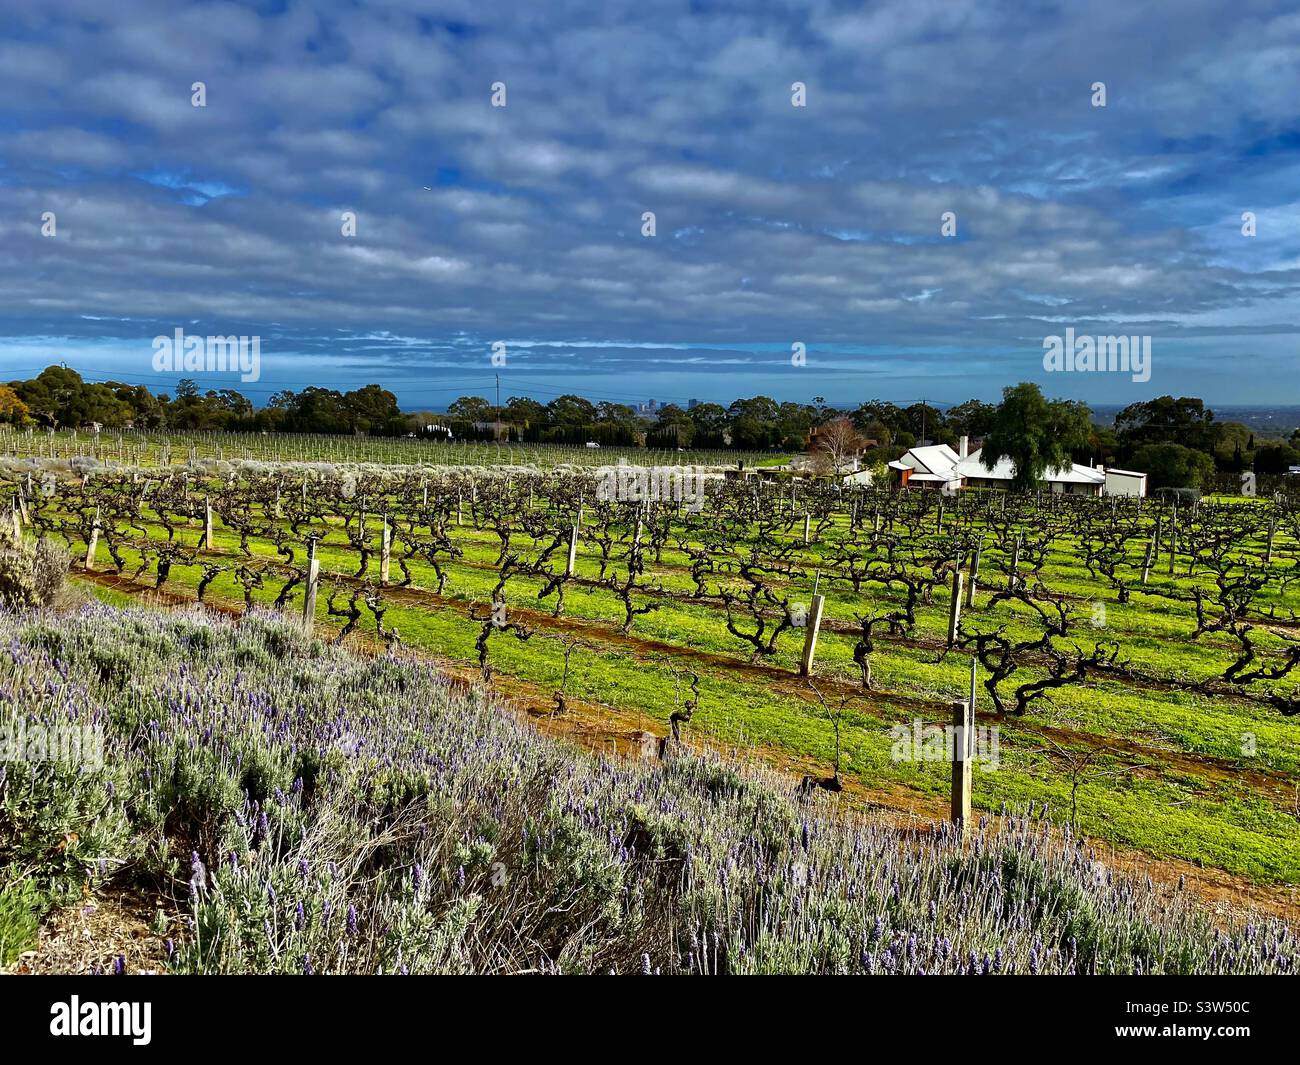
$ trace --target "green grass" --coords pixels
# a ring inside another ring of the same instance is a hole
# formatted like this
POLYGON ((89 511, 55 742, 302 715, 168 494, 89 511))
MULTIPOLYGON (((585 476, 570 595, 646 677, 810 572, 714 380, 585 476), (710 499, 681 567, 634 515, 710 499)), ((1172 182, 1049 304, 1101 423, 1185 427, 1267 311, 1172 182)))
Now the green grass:
MULTIPOLYGON (((1262 882, 1300 883, 1300 824, 1294 792, 1300 769, 1294 722, 1243 700, 1139 687, 1106 679, 1053 692, 1024 720, 1001 720, 1001 767, 976 774, 974 798, 979 807, 995 811, 1002 803, 1045 802, 1060 819, 1071 814, 1071 762, 1099 743, 1105 749, 1082 775, 1077 797, 1079 829, 1110 844, 1209 865, 1262 882), (1160 753, 1219 760, 1226 771, 1197 773, 1160 753), (1057 749, 1043 737, 1040 725, 1080 734, 1057 749), (1266 789, 1233 772, 1250 770, 1279 775, 1266 789), (1121 743, 1153 748, 1149 755, 1125 750, 1121 743)), ((879 694, 861 693, 847 700, 842 733, 844 773, 870 791, 901 785, 938 800, 948 794, 947 764, 893 762, 889 727, 918 715, 942 721, 944 704, 966 695, 969 658, 881 640, 872 661, 879 694), (920 711, 894 697, 928 700, 920 711)), ((1228 643, 1216 635, 1193 641, 1191 608, 1136 591, 1128 605, 1085 570, 1074 543, 1058 540, 1039 575, 1054 592, 1077 596, 1085 619, 1096 601, 1106 606, 1101 627, 1080 626, 1077 640, 1117 639, 1125 659, 1148 673, 1196 678, 1217 674, 1234 658, 1228 643)), ((675 666, 699 670, 703 703, 689 728, 724 744, 763 744, 783 757, 831 767, 834 734, 819 703, 743 670, 723 669, 676 652, 675 666)), ((624 622, 621 604, 608 590, 571 585, 566 589, 565 616, 590 623, 593 647, 573 653, 568 696, 634 711, 665 723, 674 705, 674 681, 661 656, 626 651, 605 639, 624 622)), ((447 564, 449 607, 390 606, 386 619, 410 646, 470 665, 476 661, 474 642, 481 626, 467 617, 471 603, 484 604, 496 580, 497 537, 466 526, 450 530, 465 557, 447 564)), ((634 621, 633 636, 745 662, 749 648, 727 632, 718 606, 677 601, 634 621)), ((562 645, 539 634, 524 644, 507 634, 491 638, 491 667, 548 693, 558 687, 563 669, 562 645)), ((823 577, 827 619, 851 622, 855 612, 882 608, 895 601, 875 586, 861 592, 823 577)), ((854 636, 822 630, 815 676, 856 686, 859 673, 851 658, 854 636)), ((1025 607, 1001 605, 991 616, 982 590, 972 617, 1024 637, 1035 632, 1025 607)), ((648 567, 663 587, 683 594, 693 588, 683 554, 666 547, 662 564, 648 567)), ((919 608, 916 637, 941 641, 947 625, 947 591, 937 588, 933 604, 919 608)), ((318 549, 324 575, 355 573, 357 554, 334 533, 318 549)), ((553 600, 537 601, 540 580, 520 575, 508 585, 508 603, 549 612, 553 600)), ((793 672, 797 667, 802 634, 792 631, 766 663, 793 672)), ((832 540, 844 534, 842 519, 804 552, 808 573, 828 557, 832 540)), ((1150 588, 1206 586, 1203 577, 1168 576, 1162 560, 1150 588)), ((192 594, 199 580, 197 568, 175 567, 166 589, 192 594)), ((242 603, 243 592, 228 572, 213 582, 209 595, 242 603)), ((1000 580, 995 565, 1010 553, 991 543, 984 553, 983 581, 1000 580)), ((594 577, 598 569, 595 544, 584 541, 577 566, 580 576, 594 577)), ((1268 601, 1285 609, 1300 608, 1300 586, 1268 601)), ((431 567, 410 563, 417 586, 435 585, 431 567)), ((238 553, 238 539, 218 526, 217 548, 238 553)), ((810 581, 794 580, 784 588, 797 600, 811 593, 810 581)), ((269 606, 278 588, 255 591, 254 602, 269 606)), ((367 577, 378 577, 378 527, 371 530, 376 551, 367 577)), ((979 720, 990 722, 988 702, 980 687, 979 720)), ((271 545, 254 541, 254 554, 271 560, 271 545)), ((99 587, 95 593, 113 603, 124 598, 99 587)), ((102 545, 97 559, 102 569, 110 560, 102 545)), ((324 591, 316 618, 326 622, 324 591)), ((126 549, 130 574, 138 555, 126 549)), ((515 543, 526 548, 531 542, 520 532, 515 543)), ((183 532, 193 543, 198 529, 183 532)))

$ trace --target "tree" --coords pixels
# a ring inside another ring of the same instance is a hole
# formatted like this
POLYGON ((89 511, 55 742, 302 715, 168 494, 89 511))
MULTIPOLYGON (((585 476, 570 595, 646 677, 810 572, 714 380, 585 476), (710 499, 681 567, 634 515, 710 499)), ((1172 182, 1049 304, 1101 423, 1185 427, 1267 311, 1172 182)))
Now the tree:
POLYGON ((1076 401, 1047 401, 1036 383, 1022 383, 1004 390, 1002 403, 997 408, 992 428, 985 441, 981 457, 984 466, 991 471, 1001 458, 1010 458, 1014 467, 1012 487, 1019 490, 1031 490, 1048 470, 1069 466, 1073 449, 1085 445, 1091 428, 1088 406, 1076 401))
POLYGON ((1083 446, 1075 450, 1075 461, 1090 463, 1098 461, 1106 465, 1113 465, 1119 452, 1118 439, 1113 429, 1094 423, 1090 425, 1088 437, 1083 446))
POLYGON ((1133 465, 1139 470, 1148 474, 1148 484, 1151 489, 1188 487, 1200 488, 1213 477, 1215 470, 1214 460, 1207 454, 1172 442, 1146 445, 1133 455, 1133 465))
POLYGON ((861 429, 866 430, 869 437, 879 439, 882 444, 887 444, 892 438, 896 443, 899 433, 910 432, 904 412, 894 404, 875 400, 862 404, 851 416, 856 425, 861 429), (881 426, 887 431, 885 436, 877 430, 881 426))
POLYGON ((809 454, 818 473, 838 476, 865 447, 865 439, 858 431, 851 420, 845 416, 828 422, 816 429, 808 448, 809 454))
POLYGON ((659 447, 689 447, 695 434, 695 424, 687 411, 675 404, 667 404, 659 409, 655 426, 648 435, 647 443, 659 447))
POLYGON ((953 435, 948 430, 943 413, 935 407, 925 403, 915 403, 906 408, 903 412, 905 430, 911 432, 918 441, 944 442, 943 437, 953 435))
POLYGON ((780 446, 793 450, 803 449, 808 440, 810 431, 819 421, 817 407, 791 402, 787 402, 780 405, 777 416, 777 429, 780 446))
POLYGON ((16 425, 26 425, 30 420, 30 412, 28 407, 11 387, 6 385, 0 385, 0 422, 8 423, 16 425))
POLYGON ((769 397, 759 396, 746 399, 736 399, 727 410, 732 447, 749 450, 766 450, 777 446, 782 438, 778 423, 780 409, 777 403, 769 397))
POLYGON ((597 409, 591 402, 575 394, 566 394, 552 400, 546 407, 548 419, 552 425, 563 427, 582 428, 590 425, 597 420, 597 409))
POLYGON ((982 438, 992 429, 996 413, 996 407, 992 404, 983 401, 972 399, 948 409, 945 415, 947 426, 957 435, 973 436, 982 438))
POLYGON ((348 392, 342 398, 351 432, 382 434, 399 431, 401 412, 394 394, 376 384, 369 384, 361 388, 348 392))
POLYGON ((1292 465, 1300 465, 1300 451, 1286 444, 1267 444, 1256 449, 1254 457, 1254 470, 1258 473, 1274 474, 1285 473, 1292 465))
POLYGON ((546 407, 533 398, 516 396, 509 399, 506 404, 505 411, 505 417, 511 423, 518 426, 523 430, 539 430, 546 425, 546 407))
POLYGON ((694 444, 698 447, 725 447, 727 428, 727 411, 718 403, 701 403, 688 410, 688 414, 694 427, 694 444))
POLYGON ((1187 397, 1162 396, 1156 399, 1132 404, 1122 410, 1116 417, 1115 428, 1126 454, 1134 454, 1139 448, 1152 443, 1176 443, 1207 453, 1214 453, 1225 428, 1215 421, 1213 411, 1205 407, 1203 400, 1187 397))
POLYGON ((457 399, 448 405, 448 415, 453 418, 463 419, 472 422, 483 422, 495 420, 495 409, 486 399, 476 396, 465 396, 457 399))

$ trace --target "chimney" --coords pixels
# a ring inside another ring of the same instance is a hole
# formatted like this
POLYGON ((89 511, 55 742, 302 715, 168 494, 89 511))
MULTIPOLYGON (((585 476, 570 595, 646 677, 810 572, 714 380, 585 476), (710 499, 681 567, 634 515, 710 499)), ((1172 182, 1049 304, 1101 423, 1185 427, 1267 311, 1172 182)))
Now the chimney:
POLYGON ((959 458, 964 460, 968 457, 969 443, 969 437, 966 435, 961 435, 959 443, 959 458))

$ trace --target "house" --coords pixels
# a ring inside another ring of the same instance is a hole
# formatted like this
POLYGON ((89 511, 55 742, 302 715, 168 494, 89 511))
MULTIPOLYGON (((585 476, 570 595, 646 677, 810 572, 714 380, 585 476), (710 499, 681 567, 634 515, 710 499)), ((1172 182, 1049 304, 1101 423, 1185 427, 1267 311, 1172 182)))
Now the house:
POLYGON ((1147 493, 1147 474, 1133 471, 1110 468, 1104 470, 1105 474, 1104 494, 1110 496, 1145 497, 1147 493))
MULTIPOLYGON (((1054 494, 1099 496, 1106 482, 1105 471, 1075 463, 1070 466, 1047 470, 1042 480, 1054 494)), ((1015 469, 1013 461, 1006 457, 999 459, 990 470, 982 464, 982 447, 955 465, 954 474, 960 478, 963 487, 982 488, 1007 488, 1014 477, 1015 469)))
POLYGON ((898 459, 887 465, 896 473, 898 486, 934 489, 951 493, 961 486, 961 477, 953 472, 962 458, 952 448, 944 444, 913 447, 898 459))

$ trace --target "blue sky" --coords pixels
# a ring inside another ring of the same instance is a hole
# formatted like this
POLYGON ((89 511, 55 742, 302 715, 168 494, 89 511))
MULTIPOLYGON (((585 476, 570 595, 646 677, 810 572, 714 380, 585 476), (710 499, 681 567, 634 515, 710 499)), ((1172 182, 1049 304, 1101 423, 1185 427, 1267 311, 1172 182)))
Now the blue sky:
POLYGON ((278 388, 382 382, 409 408, 437 407, 464 393, 528 394, 544 400, 568 391, 622 402, 720 400, 759 393, 802 401, 993 399, 1012 382, 1037 379, 1050 394, 1116 405, 1164 393, 1201 395, 1212 403, 1300 403, 1297 338, 1300 327, 1300 11, 1272 2, 1055 3, 925 0, 873 3, 416 3, 187 3, 182 0, 10 0, 0 44, 0 379, 27 376, 51 362, 169 392, 175 379, 154 372, 152 337, 174 332, 262 337, 261 381, 205 374, 201 386, 240 388, 260 403, 278 388), (1151 380, 1116 374, 1044 372, 1043 340, 1070 327, 1079 334, 1151 336, 1151 380), (192 107, 192 83, 205 83, 206 107, 192 107), (506 107, 491 106, 494 82, 506 84, 506 107), (506 366, 490 364, 493 343, 505 342, 506 366), (356 236, 342 235, 343 212, 356 213, 356 236), (806 85, 806 107, 792 106, 793 83, 806 85), (1243 212, 1255 214, 1257 235, 1242 235, 1243 212), (943 213, 956 214, 956 235, 941 234, 943 213), (806 366, 791 365, 793 344, 806 345, 806 366), (1106 107, 1093 106, 1093 83, 1105 83, 1106 107), (655 212, 656 235, 642 235, 645 211, 655 212))

